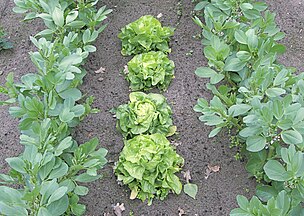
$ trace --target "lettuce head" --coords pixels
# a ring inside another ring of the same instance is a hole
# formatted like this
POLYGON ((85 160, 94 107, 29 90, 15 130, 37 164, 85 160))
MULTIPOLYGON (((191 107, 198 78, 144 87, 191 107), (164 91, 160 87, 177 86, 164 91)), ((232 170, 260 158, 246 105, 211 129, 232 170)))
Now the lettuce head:
POLYGON ((142 92, 134 92, 129 95, 130 101, 128 104, 124 104, 119 106, 115 111, 117 120, 117 128, 122 134, 126 138, 131 138, 137 135, 142 134, 149 134, 160 133, 166 136, 172 135, 176 132, 176 128, 173 124, 172 119, 172 109, 168 104, 165 97, 160 94, 153 94, 155 93, 146 94, 142 92))
POLYGON ((170 38, 174 33, 174 28, 168 27, 162 27, 161 23, 157 19, 150 15, 146 15, 133 22, 122 28, 118 36, 122 42, 122 52, 121 50, 122 55, 126 56, 152 51, 161 51, 167 53, 171 51, 168 43, 170 38))
POLYGON ((154 198, 164 200, 170 191, 179 195, 182 189, 182 185, 179 179, 175 174, 180 171, 184 163, 184 159, 176 153, 174 148, 163 134, 153 134, 151 135, 139 135, 129 140, 125 141, 125 145, 120 155, 119 159, 114 168, 118 181, 121 181, 130 188, 131 192, 130 198, 133 199, 137 198, 143 201, 148 200, 148 205, 151 205, 154 198))
POLYGON ((161 52, 156 52, 152 51, 147 53, 136 55, 128 64, 128 72, 125 78, 129 81, 131 90, 135 91, 142 90, 148 90, 156 87, 163 91, 167 89, 171 81, 174 77, 174 70, 175 66, 173 61, 168 59, 167 55, 161 52))

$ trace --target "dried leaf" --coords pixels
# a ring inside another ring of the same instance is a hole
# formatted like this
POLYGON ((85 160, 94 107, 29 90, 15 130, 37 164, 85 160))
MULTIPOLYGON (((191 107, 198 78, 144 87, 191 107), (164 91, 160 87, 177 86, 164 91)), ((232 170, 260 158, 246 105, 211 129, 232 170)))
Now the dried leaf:
POLYGON ((208 168, 213 172, 219 172, 220 170, 220 166, 217 165, 213 166, 212 167, 209 163, 208 168))
POLYGON ((115 215, 118 216, 122 216, 122 212, 125 211, 124 203, 121 204, 117 203, 116 206, 113 207, 115 215))
POLYGON ((208 179, 211 173, 211 169, 210 171, 207 167, 205 174, 205 179, 208 179))
POLYGON ((179 216, 185 215, 185 211, 181 208, 180 207, 178 208, 179 216))
POLYGON ((94 72, 97 74, 103 74, 104 73, 106 69, 102 67, 99 67, 101 68, 94 72))
POLYGON ((187 182, 188 184, 189 182, 192 178, 191 179, 191 174, 189 170, 185 171, 187 172, 183 172, 183 175, 187 182))
POLYGON ((216 165, 215 166, 211 166, 209 163, 205 172, 205 179, 208 179, 211 174, 214 173, 221 171, 220 170, 220 166, 216 165))

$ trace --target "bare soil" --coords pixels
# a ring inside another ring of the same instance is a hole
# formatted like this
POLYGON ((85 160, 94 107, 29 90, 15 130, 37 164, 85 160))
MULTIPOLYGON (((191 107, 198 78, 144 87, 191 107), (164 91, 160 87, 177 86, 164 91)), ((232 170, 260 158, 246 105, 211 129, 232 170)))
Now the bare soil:
MULTIPOLYGON (((77 141, 82 142, 96 136, 100 138, 101 146, 109 150, 108 158, 110 162, 103 171, 104 176, 102 180, 89 184, 90 192, 82 201, 87 207, 86 215, 93 216, 100 216, 106 213, 113 215, 113 206, 117 203, 124 203, 126 210, 122 215, 128 215, 132 211, 135 216, 142 215, 158 215, 171 216, 178 215, 180 207, 187 215, 212 216, 229 215, 230 210, 236 206, 236 196, 240 194, 250 197, 255 193, 255 181, 249 178, 244 167, 246 163, 234 160, 235 150, 229 148, 229 140, 226 132, 222 132, 219 137, 209 140, 207 136, 211 128, 203 125, 198 119, 198 115, 192 109, 199 97, 210 98, 210 93, 205 86, 206 80, 195 77, 194 72, 197 67, 207 65, 206 60, 203 55, 201 42, 192 37, 200 33, 200 29, 192 22, 190 14, 194 6, 189 0, 106 0, 101 5, 105 4, 110 8, 114 9, 108 20, 109 26, 96 42, 97 52, 90 56, 85 66, 88 72, 81 91, 95 97, 95 107, 101 109, 100 113, 89 117, 74 131, 77 141), (161 13, 164 15, 160 18, 164 25, 176 27, 176 32, 171 42, 172 50, 170 57, 176 64, 176 77, 165 94, 174 111, 174 121, 178 128, 179 135, 174 138, 174 142, 178 143, 177 152, 185 158, 184 171, 191 170, 193 182, 200 186, 196 201, 184 194, 177 196, 172 194, 164 201, 155 201, 150 207, 138 200, 129 200, 129 190, 124 186, 120 186, 117 182, 112 168, 123 146, 122 136, 115 130, 115 120, 108 111, 114 107, 127 102, 129 93, 128 84, 120 72, 130 59, 120 55, 121 46, 117 35, 122 27, 142 16, 148 14, 156 16, 161 13), (221 166, 220 172, 212 174, 207 180, 203 177, 208 164, 221 166), (93 73, 103 66, 107 71, 103 74, 93 73), (193 51, 192 55, 186 54, 193 51)), ((10 72, 14 72, 17 80, 25 73, 36 71, 27 53, 35 49, 28 38, 44 28, 42 22, 36 21, 27 23, 21 22, 22 16, 11 12, 14 5, 12 0, 1 0, 0 5, 0 22, 7 32, 14 45, 14 49, 0 53, 0 83, 4 84, 6 75, 10 72)), ((278 24, 287 35, 283 42, 287 47, 287 53, 280 57, 280 61, 289 66, 295 66, 300 70, 304 69, 303 59, 304 41, 303 37, 304 17, 304 0, 293 0, 287 2, 283 0, 268 0, 271 10, 276 12, 278 24)), ((5 162, 5 158, 18 155, 22 150, 19 139, 18 121, 9 116, 7 107, 0 107, 0 163, 1 171, 6 171, 8 167, 5 162)))

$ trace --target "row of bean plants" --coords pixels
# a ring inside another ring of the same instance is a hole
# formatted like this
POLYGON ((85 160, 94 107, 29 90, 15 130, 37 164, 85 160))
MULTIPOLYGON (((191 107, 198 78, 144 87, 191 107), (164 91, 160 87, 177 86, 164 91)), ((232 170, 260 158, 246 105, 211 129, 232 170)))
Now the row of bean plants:
POLYGON ((37 69, 37 73, 29 73, 21 77, 21 81, 15 83, 12 74, 8 74, 6 86, 0 88, 1 93, 7 95, 9 99, 1 102, 1 105, 10 105, 9 112, 12 116, 20 120, 19 127, 21 131, 20 142, 24 147, 24 151, 17 157, 7 158, 6 160, 10 167, 9 174, 0 174, 0 179, 2 186, 0 186, 0 214, 9 216, 36 215, 40 216, 69 215, 83 215, 86 209, 85 205, 79 204, 79 197, 87 194, 90 189, 80 184, 94 181, 101 177, 99 170, 108 162, 105 158, 107 151, 103 148, 96 149, 100 142, 95 138, 81 145, 70 135, 72 131, 89 113, 95 113, 99 110, 92 109, 93 97, 84 97, 78 88, 87 72, 81 67, 90 53, 96 51, 96 47, 91 45, 106 26, 101 24, 112 10, 106 10, 105 6, 97 10, 96 5, 99 0, 82 0, 78 1, 70 0, 15 0, 16 6, 13 10, 17 13, 26 13, 24 21, 41 18, 47 28, 30 39, 38 50, 30 53, 30 57, 37 69))
POLYGON ((201 67, 196 70, 197 76, 210 79, 207 87, 214 95, 211 101, 200 98, 194 110, 202 114, 199 119, 207 125, 216 127, 210 132, 209 137, 214 137, 224 129, 229 132, 231 140, 231 146, 239 149, 239 156, 244 156, 247 160, 246 169, 256 180, 258 184, 255 195, 250 201, 242 195, 237 197, 239 208, 232 210, 230 215, 262 215, 295 216, 304 215, 303 203, 304 199, 304 142, 303 138, 304 132, 304 73, 297 74, 295 68, 285 66, 277 62, 277 56, 285 52, 285 47, 278 42, 285 36, 275 24, 275 14, 271 13, 264 2, 249 0, 218 0, 204 1, 200 0, 195 9, 198 15, 204 17, 204 24, 197 16, 193 19, 202 29, 202 42, 204 46, 204 54, 208 61, 208 67, 201 67))
POLYGON ((170 191, 180 195, 182 189, 182 185, 179 179, 175 174, 180 170, 184 163, 184 159, 177 154, 175 150, 166 137, 173 135, 176 131, 176 127, 173 125, 171 108, 163 95, 152 93, 147 94, 139 91, 146 91, 156 87, 162 90, 166 90, 171 81, 174 76, 174 62, 170 60, 167 55, 170 51, 168 42, 174 32, 174 28, 163 27, 159 21, 152 16, 146 15, 122 28, 119 38, 122 40, 122 55, 128 56, 135 54, 129 63, 125 71, 127 80, 129 81, 131 90, 136 91, 130 94, 130 103, 121 105, 114 110, 117 120, 117 128, 122 134, 124 138, 124 147, 114 168, 117 178, 130 188, 131 192, 130 198, 133 199, 137 198, 143 201, 148 200, 148 205, 151 205, 154 198, 164 200, 170 191))

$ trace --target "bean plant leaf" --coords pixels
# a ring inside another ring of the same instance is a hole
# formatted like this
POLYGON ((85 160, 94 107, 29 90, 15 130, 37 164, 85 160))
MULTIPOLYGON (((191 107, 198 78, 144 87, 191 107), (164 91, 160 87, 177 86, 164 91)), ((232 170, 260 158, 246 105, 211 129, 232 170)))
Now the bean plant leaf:
POLYGON ((7 158, 6 161, 10 166, 12 168, 17 171, 21 173, 26 173, 25 169, 25 165, 24 161, 20 158, 19 157, 15 157, 13 158, 7 158))
POLYGON ((96 180, 100 178, 102 176, 100 175, 92 176, 85 173, 78 175, 75 179, 76 181, 84 183, 91 182, 96 180))
POLYGON ((27 216, 28 214, 27 210, 25 208, 18 206, 11 206, 11 204, 7 204, 3 202, 0 201, 0 213, 5 215, 12 216, 14 215, 27 216))
POLYGON ((38 211, 38 215, 36 216, 52 216, 52 214, 44 207, 40 207, 38 211))
POLYGON ((281 88, 271 88, 266 91, 267 96, 272 97, 277 97, 286 93, 286 90, 285 90, 281 88))
POLYGON ((243 115, 249 111, 252 107, 250 105, 244 104, 239 104, 231 106, 228 110, 229 115, 233 115, 231 116, 236 117, 242 115, 243 115))
POLYGON ((76 186, 74 190, 75 194, 82 196, 83 196, 88 194, 89 190, 87 187, 81 186, 76 186))
POLYGON ((212 84, 216 84, 218 83, 226 77, 222 74, 220 74, 215 71, 214 70, 207 67, 201 67, 199 68, 195 71, 195 73, 196 75, 203 78, 210 78, 210 83, 212 84))
POLYGON ((248 137, 246 141, 247 147, 246 149, 251 152, 256 152, 260 151, 265 148, 266 144, 266 139, 264 137, 260 136, 250 136, 252 137, 248 137))
POLYGON ((213 75, 217 73, 212 69, 208 67, 199 67, 201 68, 197 68, 195 72, 196 75, 203 78, 209 78, 213 76, 213 75))
POLYGON ((249 204, 249 202, 247 198, 243 196, 239 195, 237 197, 238 206, 239 205, 241 209, 247 209, 247 208, 249 204))
POLYGON ((60 97, 64 98, 62 99, 66 99, 70 98, 74 100, 75 101, 79 101, 77 100, 81 99, 81 97, 82 95, 80 90, 75 88, 72 88, 68 89, 64 91, 59 93, 60 97))
POLYGON ((69 200, 67 195, 65 195, 60 199, 58 200, 53 202, 47 206, 48 213, 49 211, 51 215, 54 215, 59 216, 65 213, 67 210, 69 206, 69 200))
POLYGON ((209 133, 208 137, 211 138, 216 136, 222 129, 221 127, 218 127, 214 129, 209 133))
POLYGON ((277 190, 274 188, 270 186, 266 185, 261 185, 257 186, 257 188, 256 193, 259 198, 264 202, 266 202, 277 195, 277 190))
POLYGON ((63 12, 60 8, 56 7, 55 6, 54 12, 53 10, 52 17, 54 22, 57 26, 62 27, 64 24, 64 16, 63 12))
POLYGON ((283 131, 281 135, 282 138, 285 143, 290 144, 295 144, 293 145, 299 144, 303 142, 303 138, 301 134, 297 131, 293 130, 289 130, 287 131, 283 131))
POLYGON ((48 204, 52 204, 51 203, 56 201, 62 198, 66 193, 68 188, 66 187, 61 187, 56 190, 54 192, 50 197, 48 201, 48 204))
POLYGON ((237 72, 242 70, 246 64, 246 62, 239 60, 241 59, 236 58, 232 58, 228 60, 227 61, 225 64, 224 70, 227 71, 232 71, 237 72))
POLYGON ((69 13, 66 18, 66 24, 70 23, 76 19, 79 13, 77 12, 79 11, 73 11, 69 12, 69 13))
POLYGON ((288 177, 286 173, 286 169, 283 167, 281 163, 275 160, 270 160, 265 164, 264 169, 264 170, 267 176, 271 179, 277 181, 284 181, 288 180, 288 177))
POLYGON ((206 1, 202 1, 200 2, 196 5, 194 9, 195 11, 199 11, 205 8, 206 5, 210 3, 206 1))
POLYGON ((247 44, 247 38, 246 34, 242 31, 240 30, 236 30, 234 35, 235 39, 241 44, 247 44))

